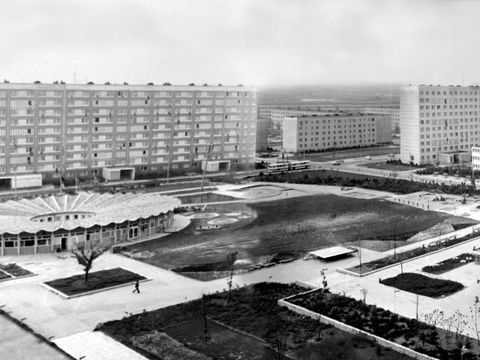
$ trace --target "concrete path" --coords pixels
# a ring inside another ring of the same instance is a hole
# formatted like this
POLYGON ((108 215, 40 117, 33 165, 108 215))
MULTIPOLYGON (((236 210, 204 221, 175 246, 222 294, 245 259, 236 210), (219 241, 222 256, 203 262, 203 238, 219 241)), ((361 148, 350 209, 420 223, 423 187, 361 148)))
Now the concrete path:
POLYGON ((44 360, 69 360, 69 357, 56 349, 37 338, 37 337, 3 316, 0 316, 0 332, 1 336, 0 347, 0 359, 11 360, 23 360, 27 359, 44 360))
MULTIPOLYGON (((480 247, 480 237, 463 244, 449 248, 443 251, 420 258, 403 264, 403 271, 421 273, 428 276, 451 280, 459 282, 465 286, 463 290, 446 297, 436 299, 399 290, 379 283, 379 278, 384 279, 395 276, 401 273, 400 265, 363 277, 356 277, 339 273, 329 273, 327 277, 331 290, 360 300, 364 299, 360 289, 368 289, 366 300, 368 304, 373 304, 410 318, 417 318, 417 297, 418 299, 418 319, 423 320, 424 314, 430 313, 436 309, 444 311, 446 317, 450 316, 458 310, 464 317, 466 324, 462 329, 463 333, 476 338, 473 319, 471 310, 474 305, 475 296, 480 296, 480 284, 476 283, 480 276, 480 266, 472 262, 440 275, 422 273, 421 269, 425 266, 434 264, 459 255, 463 253, 473 253, 473 246, 480 247)), ((321 287, 321 279, 319 278, 309 284, 321 287)), ((441 327, 445 324, 436 324, 441 327)))
POLYGON ((77 359, 94 360, 146 360, 146 358, 122 344, 114 340, 101 332, 85 331, 54 341, 57 345, 77 359))

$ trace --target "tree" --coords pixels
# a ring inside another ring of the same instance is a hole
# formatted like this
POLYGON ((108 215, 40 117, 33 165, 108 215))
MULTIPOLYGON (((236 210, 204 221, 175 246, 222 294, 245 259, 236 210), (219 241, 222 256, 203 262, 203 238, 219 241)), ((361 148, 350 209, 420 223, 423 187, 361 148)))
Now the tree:
POLYGON ((76 245, 76 248, 71 251, 76 256, 78 263, 84 267, 85 276, 84 281, 87 282, 89 273, 93 265, 94 260, 101 256, 105 252, 109 249, 109 246, 102 246, 99 242, 91 241, 87 241, 76 245))
POLYGON ((474 308, 470 307, 470 312, 472 317, 474 328, 471 330, 474 330, 476 338, 477 338, 477 344, 480 344, 479 322, 478 320, 479 306, 480 301, 478 296, 475 296, 474 304, 474 308))
POLYGON ((238 252, 236 251, 234 252, 230 252, 227 256, 227 262, 229 263, 230 269, 230 274, 227 282, 228 286, 228 292, 226 302, 227 305, 229 301, 231 296, 231 291, 233 283, 234 265, 235 261, 237 260, 238 252))
POLYGON ((362 288, 361 290, 360 288, 360 292, 361 292, 363 296, 363 301, 365 305, 366 303, 366 298, 368 291, 366 288, 362 288))

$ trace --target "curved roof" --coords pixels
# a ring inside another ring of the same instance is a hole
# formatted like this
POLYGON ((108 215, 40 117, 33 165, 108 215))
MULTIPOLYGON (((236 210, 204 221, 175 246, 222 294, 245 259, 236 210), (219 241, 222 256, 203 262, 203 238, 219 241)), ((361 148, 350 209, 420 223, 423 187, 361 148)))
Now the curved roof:
POLYGON ((81 227, 86 229, 96 225, 104 226, 113 223, 122 223, 126 221, 132 221, 162 214, 172 210, 182 203, 176 198, 155 193, 139 194, 128 193, 104 194, 96 193, 80 192, 73 195, 63 194, 31 199, 11 200, 0 204, 0 231, 4 233, 17 234, 23 232, 35 233, 41 231, 51 232, 62 229, 71 230, 81 227), (32 218, 37 216, 67 212, 89 212, 95 214, 87 218, 45 222, 33 221, 32 218))

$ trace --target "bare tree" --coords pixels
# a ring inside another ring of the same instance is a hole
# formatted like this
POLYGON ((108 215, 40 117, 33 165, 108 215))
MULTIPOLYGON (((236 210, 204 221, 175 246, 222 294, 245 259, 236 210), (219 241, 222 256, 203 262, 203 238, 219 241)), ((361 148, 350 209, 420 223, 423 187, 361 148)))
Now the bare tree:
POLYGON ((228 292, 226 302, 227 305, 231 297, 231 291, 233 283, 234 265, 235 261, 237 260, 238 252, 236 251, 234 252, 230 252, 227 256, 227 262, 229 263, 230 269, 230 274, 227 282, 228 286, 228 292))
POLYGON ((368 291, 366 288, 362 288, 361 290, 360 288, 360 292, 361 292, 363 296, 363 301, 365 305, 366 303, 366 298, 368 291))
POLYGON ((461 335, 467 323, 467 322, 465 318, 467 317, 457 309, 453 315, 453 326, 455 330, 455 338, 457 339, 459 335, 461 335))
POLYGON ((439 323, 443 321, 444 316, 444 312, 437 309, 435 309, 430 313, 424 314, 424 322, 430 325, 435 326, 439 323))
POLYGON ((109 246, 102 246, 99 242, 93 241, 86 241, 83 243, 77 244, 75 249, 72 250, 72 252, 76 257, 79 264, 83 266, 85 274, 84 282, 87 282, 88 280, 89 273, 93 265, 94 260, 101 256, 105 252, 109 249, 109 246))
POLYGON ((477 338, 477 344, 480 344, 480 338, 478 322, 479 305, 480 301, 478 296, 475 296, 474 304, 474 308, 470 307, 470 311, 473 322, 474 328, 471 330, 474 330, 476 338, 477 338))
POLYGON ((451 338, 451 330, 454 325, 454 320, 455 315, 453 313, 451 316, 447 317, 444 318, 442 324, 447 331, 445 336, 446 338, 447 343, 448 343, 450 338, 451 338))

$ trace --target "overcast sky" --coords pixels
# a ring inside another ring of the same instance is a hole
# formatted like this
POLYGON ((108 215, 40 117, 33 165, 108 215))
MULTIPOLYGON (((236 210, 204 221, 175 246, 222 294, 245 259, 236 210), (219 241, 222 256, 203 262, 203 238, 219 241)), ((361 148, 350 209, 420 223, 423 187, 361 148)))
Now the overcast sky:
POLYGON ((57 80, 102 83, 106 82, 155 83, 170 82, 175 84, 202 83, 244 84, 261 86, 276 85, 377 83, 480 84, 480 1, 384 0, 120 0, 3 0, 0 12, 0 79, 5 78, 12 82, 51 81, 57 80))

